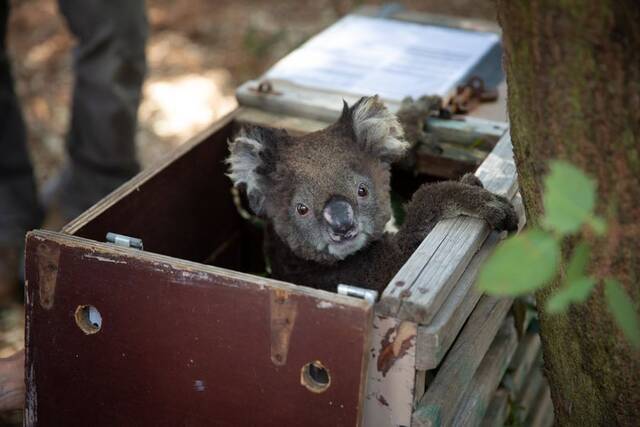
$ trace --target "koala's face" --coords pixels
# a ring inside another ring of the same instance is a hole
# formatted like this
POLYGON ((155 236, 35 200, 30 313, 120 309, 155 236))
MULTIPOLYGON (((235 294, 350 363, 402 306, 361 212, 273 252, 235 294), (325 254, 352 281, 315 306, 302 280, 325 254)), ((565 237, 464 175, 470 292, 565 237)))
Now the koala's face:
POLYGON ((375 97, 362 99, 351 108, 345 107, 341 118, 328 128, 300 137, 293 137, 280 130, 253 127, 244 130, 230 145, 230 176, 235 185, 245 186, 252 210, 270 220, 276 233, 299 257, 327 264, 346 258, 380 237, 391 215, 389 192, 389 166, 392 161, 402 156, 409 145, 401 139, 403 130, 396 119, 375 97))

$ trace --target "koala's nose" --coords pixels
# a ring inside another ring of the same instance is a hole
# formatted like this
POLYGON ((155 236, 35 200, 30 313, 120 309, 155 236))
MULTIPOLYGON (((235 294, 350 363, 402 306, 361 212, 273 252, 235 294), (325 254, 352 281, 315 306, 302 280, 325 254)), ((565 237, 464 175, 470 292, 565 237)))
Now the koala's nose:
POLYGON ((328 201, 323 210, 323 216, 333 233, 340 237, 349 238, 353 237, 355 229, 355 217, 353 209, 350 203, 344 199, 334 197, 328 201))

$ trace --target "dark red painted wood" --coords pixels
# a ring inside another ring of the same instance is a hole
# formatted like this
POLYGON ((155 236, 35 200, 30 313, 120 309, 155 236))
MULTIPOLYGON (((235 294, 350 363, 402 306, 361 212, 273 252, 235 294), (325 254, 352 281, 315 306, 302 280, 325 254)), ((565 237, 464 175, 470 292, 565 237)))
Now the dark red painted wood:
MULTIPOLYGON (((105 210, 76 231, 75 235, 103 242, 108 231, 143 239, 145 250, 198 262, 202 261, 239 228, 246 226, 245 221, 238 215, 231 196, 231 183, 225 175, 226 167, 224 160, 228 153, 227 143, 237 125, 229 118, 225 124, 204 138, 185 153, 176 158, 166 167, 122 198, 116 199, 105 210)), ((135 177, 127 186, 136 182, 135 177)))
POLYGON ((27 425, 104 426, 129 425, 169 426, 190 425, 239 426, 353 426, 357 424, 361 406, 361 387, 365 370, 364 354, 371 320, 371 308, 364 302, 148 253, 106 245, 51 232, 35 232, 27 238, 27 425), (283 296, 296 307, 285 364, 279 366, 272 361, 272 299, 274 295, 283 296), (318 359, 330 370, 331 386, 323 394, 312 393, 299 383, 302 365, 318 359), (75 323, 74 313, 78 305, 91 304, 100 311, 103 321, 101 331, 86 336, 75 323))

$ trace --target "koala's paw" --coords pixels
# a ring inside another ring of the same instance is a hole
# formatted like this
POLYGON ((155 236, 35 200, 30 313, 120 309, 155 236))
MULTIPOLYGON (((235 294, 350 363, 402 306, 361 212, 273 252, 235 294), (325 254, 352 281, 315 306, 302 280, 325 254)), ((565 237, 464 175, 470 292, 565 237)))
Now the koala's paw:
POLYGON ((481 188, 484 188, 482 181, 476 176, 472 173, 468 173, 466 174, 460 178, 460 182, 467 185, 477 186, 481 188))
POLYGON ((489 200, 487 200, 482 210, 482 216, 489 224, 492 228, 498 231, 507 231, 510 233, 517 231, 519 219, 515 210, 511 202, 505 197, 491 193, 487 193, 490 195, 489 200))

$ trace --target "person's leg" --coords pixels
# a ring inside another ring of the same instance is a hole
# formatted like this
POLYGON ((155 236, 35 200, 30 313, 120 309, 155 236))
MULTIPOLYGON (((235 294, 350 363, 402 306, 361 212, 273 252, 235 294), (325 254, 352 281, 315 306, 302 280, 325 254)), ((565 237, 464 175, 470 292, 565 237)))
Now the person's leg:
POLYGON ((137 112, 141 94, 141 88, 146 71, 145 46, 147 35, 147 24, 144 0, 59 0, 59 5, 71 31, 78 38, 78 45, 74 53, 75 80, 71 126, 67 140, 69 161, 62 175, 58 191, 60 208, 69 220, 73 218, 137 173, 139 169, 135 151, 135 138, 137 123, 137 112))
POLYGON ((26 231, 38 226, 42 218, 42 211, 38 202, 32 168, 26 145, 26 133, 17 98, 14 90, 9 60, 5 44, 9 9, 9 0, 0 0, 0 305, 17 286, 19 258, 26 231))

